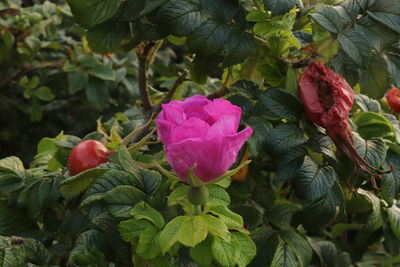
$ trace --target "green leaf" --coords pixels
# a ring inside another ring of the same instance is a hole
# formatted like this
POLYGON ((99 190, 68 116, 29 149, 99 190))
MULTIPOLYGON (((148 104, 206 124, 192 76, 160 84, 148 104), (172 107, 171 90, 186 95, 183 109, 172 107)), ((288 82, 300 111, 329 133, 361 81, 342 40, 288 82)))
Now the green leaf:
POLYGON ((388 0, 384 1, 375 1, 371 8, 368 9, 367 13, 374 19, 380 22, 395 31, 399 33, 400 33, 400 6, 399 6, 397 1, 395 0, 388 0))
POLYGON ((160 8, 156 16, 159 23, 169 30, 173 35, 179 36, 184 36, 190 33, 206 21, 208 16, 207 12, 201 7, 199 1, 189 0, 170 0, 160 8))
POLYGON ((200 266, 207 266, 211 265, 213 259, 209 256, 212 254, 211 248, 212 240, 211 238, 206 238, 205 240, 189 250, 190 255, 193 260, 200 266))
POLYGON ((250 266, 270 266, 276 249, 279 243, 279 239, 277 233, 270 227, 262 226, 255 229, 252 233, 252 238, 256 245, 257 249, 257 253, 255 257, 250 266))
POLYGON ((150 222, 147 221, 142 219, 141 220, 133 219, 128 219, 130 220, 126 220, 119 223, 118 228, 121 235, 121 236, 125 241, 130 242, 134 241, 136 237, 139 237, 144 230, 150 227, 152 227, 150 222))
MULTIPOLYGON (((260 211, 259 209, 254 206, 245 204, 238 204, 231 206, 231 210, 243 217, 244 225, 249 229, 253 229, 260 225, 263 221, 263 215, 260 211)), ((265 196, 266 200, 269 196, 265 196)), ((257 204, 259 204, 258 200, 257 199, 257 204)))
POLYGON ((367 222, 365 226, 366 231, 375 231, 381 227, 382 227, 383 223, 384 223, 381 209, 380 200, 375 194, 369 191, 364 190, 360 188, 357 191, 357 193, 363 196, 366 200, 370 202, 372 206, 372 210, 369 216, 368 217, 367 222))
POLYGON ((273 206, 265 210, 265 216, 267 220, 275 226, 281 229, 285 229, 290 228, 292 227, 290 225, 292 220, 292 216, 302 208, 299 204, 292 203, 288 201, 276 201, 273 206))
POLYGON ((121 43, 128 33, 129 28, 129 24, 123 23, 114 23, 108 22, 96 26, 91 28, 87 31, 87 38, 89 42, 89 45, 92 50, 97 53, 102 54, 113 52, 119 47, 121 43))
POLYGON ((328 31, 334 33, 338 33, 342 31, 343 27, 343 25, 341 17, 339 13, 336 9, 331 6, 325 5, 321 5, 321 7, 315 13, 311 15, 313 19, 328 31))
POLYGON ((393 31, 381 24, 376 21, 369 16, 367 16, 357 21, 355 25, 355 30, 363 34, 371 47, 372 48, 380 52, 382 52, 387 49, 387 48, 398 40, 398 36, 396 32, 393 31))
POLYGON ((47 265, 49 264, 49 260, 51 256, 49 252, 45 246, 39 241, 35 239, 28 238, 24 238, 24 247, 27 260, 36 262, 37 263, 41 265, 47 265))
POLYGON ((341 14, 342 18, 349 22, 352 22, 356 20, 360 10, 360 6, 357 0, 344 0, 340 5, 335 7, 337 11, 341 14))
MULTIPOLYGON (((10 244, 6 247, 0 249, 0 262, 1 266, 18 266, 18 267, 26 265, 26 256, 24 247, 20 246, 12 246, 10 241, 6 243, 10 244)), ((7 242, 3 241, 1 241, 5 243, 7 242)))
POLYGON ((67 0, 68 3, 74 16, 75 21, 81 26, 85 28, 90 28, 103 22, 109 19, 117 13, 121 5, 125 1, 121 0, 67 0))
POLYGON ((43 116, 43 108, 39 103, 37 99, 33 99, 31 109, 31 114, 30 118, 31 122, 34 122, 41 121, 43 116))
POLYGON ((400 208, 395 205, 391 206, 393 207, 388 208, 387 212, 389 221, 389 223, 393 232, 399 240, 400 238, 400 208))
POLYGON ((132 206, 141 201, 146 200, 147 197, 145 193, 136 188, 132 186, 125 185, 121 185, 111 190, 104 194, 103 201, 109 205, 110 205, 113 211, 118 211, 126 210, 126 212, 120 212, 116 213, 121 216, 125 213, 128 218, 129 214, 129 210, 133 207, 132 206))
POLYGON ((383 141, 382 139, 377 139, 379 138, 369 140, 365 140, 360 137, 357 133, 353 132, 352 134, 354 145, 357 151, 360 155, 363 158, 371 165, 378 168, 381 167, 382 164, 386 156, 387 147, 383 141))
MULTIPOLYGON (((390 185, 391 187, 391 191, 393 191, 393 194, 391 199, 394 199, 396 195, 400 192, 400 157, 397 153, 393 153, 390 149, 387 154, 387 155, 386 159, 389 166, 391 165, 393 169, 392 173, 386 175, 392 175, 393 181, 390 185)), ((382 189, 383 191, 384 189, 384 185, 382 189)))
POLYGON ((263 149, 263 148, 268 137, 272 129, 272 123, 268 120, 263 118, 257 117, 250 117, 250 119, 246 121, 247 124, 252 127, 253 131, 252 135, 248 141, 251 153, 257 157, 262 155, 262 153, 265 153, 265 149, 263 149))
POLYGON ((33 94, 41 100, 49 102, 48 101, 54 100, 55 96, 49 87, 41 86, 33 91, 33 94))
POLYGON ((280 231, 279 234, 280 238, 286 242, 295 252, 297 258, 300 264, 300 266, 309 266, 309 264, 312 258, 313 253, 311 248, 308 242, 299 234, 296 231, 292 230, 283 230, 285 231, 280 231))
POLYGON ((159 243, 159 229, 153 226, 151 226, 147 228, 141 233, 137 247, 136 252, 139 256, 144 258, 147 259, 153 259, 161 253, 161 251, 159 243))
POLYGON ((219 0, 216 1, 212 0, 205 0, 201 3, 203 7, 208 10, 208 11, 212 17, 217 19, 222 22, 228 22, 233 19, 235 19, 235 16, 240 8, 240 7, 237 2, 233 1, 219 0))
POLYGON ((240 255, 241 245, 239 241, 235 238, 231 238, 230 242, 228 242, 218 238, 214 238, 211 247, 212 254, 214 258, 217 262, 223 266, 234 266, 238 263, 240 255))
POLYGON ((162 177, 160 173, 155 171, 146 169, 142 169, 140 173, 144 184, 144 192, 149 195, 155 195, 160 187, 162 181, 162 177))
POLYGON ((217 217, 207 214, 203 214, 202 217, 206 223, 207 224, 208 232, 212 235, 216 236, 226 241, 230 241, 230 234, 226 225, 223 220, 217 217))
POLYGON ((80 255, 85 253, 88 249, 102 251, 107 251, 106 239, 103 233, 97 230, 92 229, 84 232, 80 234, 79 235, 70 253, 70 261, 74 262, 79 259, 80 255))
MULTIPOLYGON (((136 177, 141 177, 140 172, 141 174, 141 170, 140 168, 134 161, 129 153, 128 149, 124 146, 120 146, 120 148, 117 155, 118 155, 119 162, 120 162, 123 168, 126 172, 130 173, 136 177)), ((143 181, 140 182, 143 184, 143 181)))
POLYGON ((388 54, 388 55, 384 57, 386 62, 388 66, 388 70, 390 74, 391 78, 394 82, 397 87, 400 87, 400 60, 399 56, 388 54))
POLYGON ((278 181, 284 181, 295 178, 298 171, 303 164, 306 153, 305 149, 301 147, 296 147, 287 151, 287 152, 277 156, 275 162, 277 168, 276 173, 275 179, 278 181))
POLYGON ((208 230, 207 223, 202 216, 185 216, 185 220, 182 223, 177 234, 178 241, 184 245, 190 247, 194 247, 201 242, 207 237, 208 230))
POLYGON ((74 176, 69 177, 62 181, 59 186, 59 189, 61 193, 65 198, 70 199, 82 193, 100 176, 110 170, 109 169, 93 168, 95 169, 90 169, 80 173, 74 176))
POLYGON ((153 0, 151 1, 145 1, 145 4, 143 9, 140 13, 141 17, 142 16, 146 14, 149 13, 155 9, 160 6, 168 0, 153 0))
POLYGON ((213 205, 212 207, 211 205, 209 212, 217 216, 223 220, 229 229, 234 229, 239 230, 243 229, 243 218, 239 215, 235 213, 228 209, 228 207, 220 205, 213 205))
POLYGON ((291 94, 279 88, 270 88, 264 93, 260 97, 260 101, 261 107, 256 107, 260 114, 279 119, 286 119, 290 121, 296 121, 300 118, 303 111, 303 106, 301 102, 295 97, 291 94))
POLYGON ((333 222, 339 217, 343 215, 345 211, 344 206, 344 197, 343 192, 339 184, 335 183, 331 188, 325 195, 306 204, 304 206, 303 210, 295 214, 293 219, 295 222, 303 224, 304 228, 308 231, 315 232, 333 222))
POLYGON ((223 67, 231 66, 237 64, 241 62, 248 57, 254 54, 257 49, 257 45, 255 41, 253 36, 248 33, 238 29, 233 29, 230 33, 229 38, 224 45, 225 53, 223 63, 222 62, 223 67))
POLYGON ((385 60, 381 57, 374 55, 370 60, 368 64, 361 70, 361 75, 359 80, 361 87, 361 93, 365 94, 370 97, 375 99, 379 99, 383 97, 385 92, 389 87, 389 75, 386 64, 385 60))
POLYGON ((11 192, 15 191, 19 189, 24 186, 23 180, 19 176, 14 173, 0 171, 0 191, 5 192, 11 192))
POLYGON ((199 27, 188 37, 187 42, 189 47, 194 51, 198 52, 202 54, 212 54, 221 48, 228 39, 231 31, 229 25, 218 21, 212 20, 208 20, 199 27))
POLYGON ((362 33, 355 30, 350 30, 339 34, 337 39, 342 48, 349 57, 356 63, 360 66, 370 55, 371 51, 367 40, 362 33))
POLYGON ((287 124, 281 124, 272 130, 266 137, 266 143, 270 151, 274 153, 279 154, 285 153, 289 150, 306 143, 307 140, 304 135, 304 132, 294 125, 286 123, 287 124))
POLYGON ((394 136, 395 132, 389 120, 380 114, 372 112, 363 112, 358 114, 353 118, 353 122, 357 125, 358 132, 363 138, 368 139, 375 137, 383 137, 394 136))
POLYGON ((381 108, 380 103, 376 100, 372 99, 365 95, 361 94, 356 94, 355 97, 355 103, 360 107, 362 111, 367 112, 372 112, 379 113, 381 112, 381 108))
POLYGON ((296 259, 296 254, 292 247, 287 244, 286 243, 281 241, 278 246, 274 254, 274 256, 272 260, 271 267, 283 267, 298 266, 296 259))
POLYGON ((6 205, 2 202, 0 202, 0 235, 20 235, 26 232, 38 229, 34 222, 29 219, 25 211, 23 210, 12 209, 6 205))
POLYGON ((230 197, 228 193, 220 186, 213 184, 207 186, 209 193, 209 197, 208 201, 213 204, 216 205, 226 205, 226 206, 230 204, 230 197))
POLYGON ((40 178, 36 180, 28 186, 19 194, 18 198, 18 202, 23 203, 27 206, 29 214, 31 218, 35 218, 39 216, 42 211, 47 207, 53 207, 57 205, 61 193, 57 189, 61 179, 61 177, 55 177, 53 178, 40 178))
POLYGON ((263 2, 267 9, 271 11, 273 16, 278 15, 280 15, 288 12, 293 8, 295 7, 298 2, 297 0, 264 0, 263 2))
POLYGON ((163 254, 164 254, 169 251, 172 247, 178 240, 178 236, 177 234, 181 228, 182 224, 186 220, 187 216, 180 216, 176 217, 166 224, 165 228, 162 230, 159 237, 161 250, 163 254))
POLYGON ((164 225, 164 219, 160 213, 146 203, 142 201, 138 203, 137 203, 129 213, 137 219, 145 219, 153 223, 157 228, 162 229, 164 225))
POLYGON ((329 267, 337 266, 338 262, 338 256, 339 258, 338 252, 334 243, 325 240, 321 241, 314 241, 313 239, 309 238, 311 245, 318 256, 320 261, 322 265, 329 267))
POLYGON ((97 178, 90 186, 83 195, 81 205, 82 207, 87 205, 95 201, 101 200, 106 193, 111 190, 119 186, 123 185, 136 187, 138 185, 137 180, 134 176, 126 172, 118 170, 110 170, 97 178))
POLYGON ((248 265, 255 256, 257 251, 255 245, 253 241, 248 235, 238 232, 231 232, 232 238, 233 238, 237 240, 240 245, 241 249, 240 249, 237 261, 237 263, 239 267, 243 267, 248 266, 248 265))
POLYGON ((86 95, 87 99, 91 105, 97 109, 101 110, 107 107, 109 104, 110 97, 108 88, 106 84, 102 81, 98 79, 90 79, 90 80, 87 87, 86 88, 86 95))
POLYGON ((302 166, 298 172, 298 178, 294 181, 295 185, 295 190, 296 194, 299 198, 311 201, 317 199, 326 194, 330 191, 336 179, 336 174, 334 170, 331 166, 325 165, 317 164, 308 156, 306 156, 302 166))
MULTIPOLYGON (((89 65, 86 72, 93 76, 102 80, 94 79, 99 83, 103 83, 104 85, 104 81, 101 81, 101 80, 114 81, 116 80, 117 74, 116 76, 116 71, 113 69, 111 65, 106 65, 96 61, 92 63, 94 64, 89 65)), ((90 82, 93 82, 90 79, 89 84, 90 86, 90 82)))
POLYGON ((16 173, 18 176, 23 177, 24 175, 25 169, 22 162, 18 157, 12 156, 11 157, 7 157, 0 160, 0 171, 8 171, 16 173))
POLYGON ((68 91, 70 95, 73 95, 87 86, 89 80, 88 75, 86 72, 71 72, 73 73, 68 73, 68 91))
POLYGON ((181 186, 176 187, 170 194, 168 197, 168 205, 171 206, 179 204, 183 204, 188 202, 187 198, 187 194, 188 190, 189 187, 185 185, 181 185, 181 186))

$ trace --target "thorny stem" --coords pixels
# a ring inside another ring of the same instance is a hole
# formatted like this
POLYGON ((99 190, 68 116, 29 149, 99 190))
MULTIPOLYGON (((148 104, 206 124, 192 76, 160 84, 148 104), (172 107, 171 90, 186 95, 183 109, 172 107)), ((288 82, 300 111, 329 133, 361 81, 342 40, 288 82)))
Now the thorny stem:
POLYGON ((157 44, 153 42, 149 42, 136 52, 138 59, 139 64, 138 83, 140 95, 142 100, 143 108, 146 113, 148 113, 151 111, 152 107, 151 101, 148 93, 147 86, 148 78, 147 74, 148 66, 148 56, 150 52, 152 47, 156 45, 157 44))

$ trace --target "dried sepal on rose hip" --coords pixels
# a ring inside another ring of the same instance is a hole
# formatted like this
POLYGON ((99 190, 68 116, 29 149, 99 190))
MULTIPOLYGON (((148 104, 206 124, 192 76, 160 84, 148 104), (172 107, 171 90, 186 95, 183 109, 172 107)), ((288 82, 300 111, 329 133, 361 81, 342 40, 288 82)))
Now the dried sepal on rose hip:
POLYGON ((314 123, 324 128, 327 134, 335 144, 346 156, 352 160, 358 170, 361 170, 371 175, 371 183, 374 188, 378 189, 375 178, 380 178, 381 174, 390 172, 392 170, 384 171, 374 167, 369 164, 359 155, 354 146, 351 129, 348 119, 348 114, 352 107, 354 99, 354 92, 350 86, 343 77, 328 68, 321 62, 314 62, 305 68, 298 82, 298 94, 304 104, 307 118, 314 123))

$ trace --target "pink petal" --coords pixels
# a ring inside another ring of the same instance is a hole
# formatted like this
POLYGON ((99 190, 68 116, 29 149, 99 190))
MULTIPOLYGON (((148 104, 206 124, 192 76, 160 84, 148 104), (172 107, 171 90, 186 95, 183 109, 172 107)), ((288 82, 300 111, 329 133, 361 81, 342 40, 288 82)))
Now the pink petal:
POLYGON ((171 141, 171 137, 173 129, 176 127, 174 124, 166 120, 162 119, 159 118, 159 119, 153 121, 156 123, 157 127, 157 133, 162 143, 163 143, 166 145, 168 145, 171 141))
POLYGON ((179 125, 186 121, 186 117, 183 108, 178 101, 171 101, 170 103, 166 104, 162 104, 162 107, 163 111, 159 116, 160 119, 164 119, 176 125, 179 125))
POLYGON ((210 124, 214 124, 215 122, 219 120, 220 117, 227 114, 235 114, 235 116, 237 116, 239 122, 240 120, 241 112, 241 108, 236 106, 232 104, 228 101, 220 98, 221 99, 216 99, 211 102, 205 106, 204 107, 204 111, 210 116, 209 121, 210 124))
POLYGON ((210 137, 217 136, 221 136, 234 135, 237 131, 240 121, 240 117, 237 116, 237 114, 232 113, 221 116, 221 117, 214 123, 208 131, 207 136, 210 137))
POLYGON ((170 141, 172 142, 170 143, 177 143, 189 138, 197 138, 206 137, 208 131, 210 127, 208 123, 200 119, 195 117, 191 117, 186 121, 182 124, 174 129, 172 132, 170 141))
POLYGON ((204 112, 203 107, 209 103, 211 102, 206 97, 199 95, 194 95, 194 96, 187 98, 183 101, 182 100, 181 104, 187 117, 196 117, 206 121, 208 118, 208 114, 204 112))
POLYGON ((207 139, 187 139, 179 143, 170 144, 167 148, 167 161, 172 165, 173 169, 182 179, 187 180, 188 169, 196 165, 194 172, 203 182, 208 182, 224 174, 235 161, 238 153, 244 142, 249 138, 252 133, 252 129, 247 126, 244 130, 234 135, 226 136, 218 136, 207 139))

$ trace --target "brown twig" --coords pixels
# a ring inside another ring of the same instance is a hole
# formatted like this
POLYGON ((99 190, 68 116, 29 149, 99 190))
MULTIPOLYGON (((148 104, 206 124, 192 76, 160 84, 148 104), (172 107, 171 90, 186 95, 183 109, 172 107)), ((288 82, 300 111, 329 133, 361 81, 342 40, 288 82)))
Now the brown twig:
POLYGON ((10 78, 0 78, 0 89, 2 89, 10 85, 11 83, 16 82, 22 77, 28 73, 35 70, 46 69, 53 69, 62 67, 64 65, 64 61, 56 61, 52 62, 45 62, 38 66, 26 65, 24 66, 10 78))
POLYGON ((151 49, 155 44, 154 42, 149 42, 139 49, 138 49, 136 54, 137 54, 139 66, 138 81, 139 90, 142 101, 144 111, 147 113, 150 113, 152 109, 152 106, 150 98, 148 92, 147 84, 148 80, 147 70, 148 68, 148 56, 151 49))
POLYGON ((153 107, 152 111, 153 113, 157 113, 161 111, 161 108, 162 104, 169 102, 173 96, 177 89, 183 82, 187 81, 188 70, 184 70, 183 71, 181 74, 174 83, 170 90, 168 92, 164 97, 158 104, 153 107))
POLYGON ((224 81, 222 85, 215 91, 206 96, 208 99, 212 99, 219 98, 225 95, 226 93, 226 89, 229 85, 229 83, 232 79, 232 69, 230 68, 228 68, 228 71, 227 76, 224 81))
POLYGON ((5 8, 7 9, 0 10, 0 17, 5 17, 3 16, 8 15, 15 16, 20 14, 20 10, 19 9, 9 8, 5 8))

